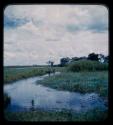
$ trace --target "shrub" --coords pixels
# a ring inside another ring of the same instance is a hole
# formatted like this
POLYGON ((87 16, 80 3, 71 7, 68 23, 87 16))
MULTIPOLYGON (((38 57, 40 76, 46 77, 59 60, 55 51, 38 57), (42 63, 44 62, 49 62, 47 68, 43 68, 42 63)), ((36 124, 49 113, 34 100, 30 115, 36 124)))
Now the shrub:
POLYGON ((106 63, 102 63, 95 61, 85 60, 81 60, 79 61, 74 62, 70 64, 69 63, 68 70, 71 71, 75 72, 84 71, 99 71, 108 70, 108 64, 106 63))

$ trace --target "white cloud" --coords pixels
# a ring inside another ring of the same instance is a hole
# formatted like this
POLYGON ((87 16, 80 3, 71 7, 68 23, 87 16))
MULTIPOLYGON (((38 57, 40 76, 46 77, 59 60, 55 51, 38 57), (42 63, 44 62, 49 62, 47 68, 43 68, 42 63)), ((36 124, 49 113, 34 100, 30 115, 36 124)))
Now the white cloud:
POLYGON ((94 23, 94 29, 97 22, 97 25, 102 24, 101 26, 108 26, 108 13, 106 8, 102 6, 97 5, 93 6, 81 6, 68 5, 70 6, 64 5, 65 6, 60 5, 56 5, 52 6, 48 5, 41 5, 43 6, 38 5, 28 6, 29 5, 24 6, 20 5, 14 6, 8 6, 5 10, 4 14, 10 18, 10 19, 14 18, 18 18, 22 20, 27 19, 30 21, 20 26, 8 29, 6 28, 4 31, 4 64, 7 65, 17 65, 40 64, 44 64, 50 59, 58 63, 60 58, 63 57, 70 56, 68 57, 79 56, 86 56, 91 52, 101 53, 107 55, 108 53, 108 31, 103 29, 99 29, 103 31, 104 32, 99 32, 95 31, 95 33, 91 28, 91 27, 94 23), (72 32, 66 27, 70 24, 79 27, 79 30, 73 31, 72 32))
POLYGON ((91 25, 91 24, 96 22, 97 23, 108 23, 108 9, 101 5, 66 5, 62 6, 62 5, 27 5, 10 5, 12 6, 7 6, 7 7, 4 12, 4 13, 7 17, 21 19, 25 19, 32 20, 36 22, 39 21, 43 21, 46 25, 53 24, 60 24, 65 25, 69 24, 84 25, 91 25))

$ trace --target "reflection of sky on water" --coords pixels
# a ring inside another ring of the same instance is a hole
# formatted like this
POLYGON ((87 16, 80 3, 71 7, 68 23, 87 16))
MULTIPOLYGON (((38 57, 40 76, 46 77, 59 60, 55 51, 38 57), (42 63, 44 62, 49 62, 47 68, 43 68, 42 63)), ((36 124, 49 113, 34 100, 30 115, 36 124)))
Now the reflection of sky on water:
POLYGON ((42 80, 45 77, 47 77, 47 75, 45 75, 41 77, 36 77, 23 80, 18 81, 13 84, 5 85, 4 90, 4 91, 8 93, 8 94, 11 98, 11 104, 9 107, 9 109, 14 111, 18 110, 22 110, 22 108, 31 108, 32 104, 31 103, 32 98, 34 101, 35 108, 48 109, 71 109, 74 111, 87 111, 88 109, 92 109, 97 107, 101 109, 105 109, 104 101, 96 94, 94 93, 80 94, 80 93, 64 91, 60 91, 46 87, 45 87, 41 85, 37 85, 34 83, 38 80, 42 80))

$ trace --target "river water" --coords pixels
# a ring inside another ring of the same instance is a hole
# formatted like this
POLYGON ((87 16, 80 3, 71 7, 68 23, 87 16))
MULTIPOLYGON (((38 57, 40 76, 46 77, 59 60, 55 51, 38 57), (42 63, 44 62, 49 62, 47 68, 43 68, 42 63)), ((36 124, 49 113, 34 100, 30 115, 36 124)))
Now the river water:
MULTIPOLYGON (((7 108, 6 110, 11 111, 22 111, 31 110, 33 107, 36 111, 36 109, 51 110, 59 110, 66 109, 74 111, 79 112, 87 111, 91 109, 98 108, 104 110, 108 109, 107 108, 103 99, 99 97, 99 95, 95 93, 90 93, 82 94, 77 92, 61 91, 57 90, 38 84, 35 83, 39 81, 37 80, 42 80, 46 77, 48 77, 48 75, 42 75, 44 76, 39 76, 26 79, 17 81, 10 84, 4 85, 4 92, 6 92, 11 98, 11 103, 7 108), (34 105, 32 104, 32 100, 34 100, 34 105)), ((58 75, 61 73, 57 72, 54 74, 58 75)))

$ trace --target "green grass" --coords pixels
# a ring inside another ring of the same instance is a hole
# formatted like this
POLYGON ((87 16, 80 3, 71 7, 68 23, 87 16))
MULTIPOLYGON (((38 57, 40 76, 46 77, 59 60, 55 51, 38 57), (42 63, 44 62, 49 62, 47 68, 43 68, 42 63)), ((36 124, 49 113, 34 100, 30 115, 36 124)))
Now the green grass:
MULTIPOLYGON (((25 66, 24 68, 24 66, 20 67, 24 69, 16 69, 18 68, 15 66, 11 66, 13 67, 4 67, 4 83, 11 83, 11 82, 25 78, 28 78, 29 77, 42 75, 46 73, 48 69, 48 66, 32 67, 33 66, 29 67, 25 66)), ((100 62, 85 60, 80 60, 82 61, 77 61, 69 64, 65 67, 52 67, 56 70, 54 71, 67 72, 78 72, 83 71, 81 72, 86 71, 99 71, 108 70, 108 65, 107 63, 103 64, 99 63, 100 62)), ((19 68, 19 66, 17 67, 19 68)))
POLYGON ((25 78, 32 77, 33 76, 45 74, 44 70, 40 68, 41 69, 37 68, 26 68, 22 69, 12 68, 4 68, 4 83, 6 83, 14 81, 25 78))
POLYGON ((81 61, 76 61, 69 64, 68 66, 68 70, 73 72, 86 71, 101 71, 108 70, 108 63, 103 63, 103 64, 99 62, 95 61, 85 60, 79 60, 81 61))
MULTIPOLYGON (((18 69, 15 67, 5 67, 4 70, 4 83, 10 83, 14 81, 30 77, 43 75, 46 74, 46 73, 48 69, 48 67, 46 66, 44 67, 23 67, 23 69, 18 69)), ((65 71, 65 67, 60 68, 62 67, 52 67, 55 68, 55 71, 61 71, 59 72, 65 71)))
POLYGON ((21 112, 9 112, 5 111, 4 116, 5 114, 5 119, 9 121, 32 121, 30 122, 34 121, 32 122, 37 121, 81 121, 79 122, 84 121, 102 121, 107 119, 107 111, 102 111, 98 109, 93 109, 95 110, 91 110, 87 112, 83 112, 78 114, 79 113, 73 113, 70 111, 65 110, 63 111, 58 111, 60 112, 56 111, 52 112, 46 111, 37 111, 21 112))
POLYGON ((75 72, 77 73, 69 72, 63 73, 59 75, 55 76, 48 77, 46 78, 42 81, 38 81, 37 84, 41 84, 46 86, 51 87, 55 89, 62 90, 66 90, 71 91, 84 93, 89 92, 95 92, 99 94, 101 95, 99 96, 107 97, 108 95, 108 72, 106 71, 99 71, 97 72, 75 72))

